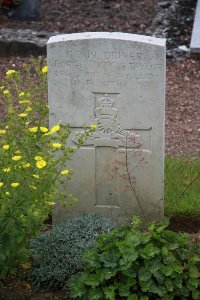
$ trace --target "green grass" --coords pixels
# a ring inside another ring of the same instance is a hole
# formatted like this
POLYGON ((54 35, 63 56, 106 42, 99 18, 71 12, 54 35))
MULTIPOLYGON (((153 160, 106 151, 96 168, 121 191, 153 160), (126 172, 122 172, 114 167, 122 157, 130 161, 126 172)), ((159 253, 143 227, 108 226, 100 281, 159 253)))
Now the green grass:
POLYGON ((200 215, 200 177, 188 188, 190 184, 200 173, 200 158, 178 158, 166 157, 165 160, 165 214, 168 215, 174 214, 200 215), (187 189, 186 193, 183 191, 187 189))

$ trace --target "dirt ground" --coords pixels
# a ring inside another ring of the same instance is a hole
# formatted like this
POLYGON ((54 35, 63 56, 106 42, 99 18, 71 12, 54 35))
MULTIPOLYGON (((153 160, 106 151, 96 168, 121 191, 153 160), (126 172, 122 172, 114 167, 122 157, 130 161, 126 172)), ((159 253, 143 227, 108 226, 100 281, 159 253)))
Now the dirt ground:
MULTIPOLYGON (((143 34, 151 27, 155 27, 153 21, 160 9, 159 1, 155 0, 70 0, 62 0, 41 0, 41 18, 40 22, 23 22, 8 20, 6 15, 0 15, 0 28, 30 28, 36 30, 57 31, 66 33, 88 31, 119 31, 143 34)), ((185 59, 179 60, 167 60, 166 101, 166 142, 165 151, 166 155, 177 156, 194 156, 199 157, 200 153, 200 60, 186 55, 185 59)), ((23 300, 27 299, 36 300, 59 300, 63 299, 67 291, 41 292, 34 292, 26 282, 17 278, 8 278, 3 288, 0 288, 0 300, 23 300)), ((177 41, 176 44, 181 42, 188 46, 190 41, 192 25, 192 16, 190 19, 186 14, 190 8, 190 16, 194 10, 195 0, 182 0, 182 4, 185 3, 187 7, 183 10, 179 9, 179 16, 174 14, 173 22, 170 23, 172 27, 168 26, 169 36, 177 41), (183 20, 180 22, 174 22, 177 20, 183 20)), ((190 217, 177 216, 171 219, 170 229, 176 231, 185 231, 192 233, 191 238, 193 242, 200 243, 200 216, 190 217)), ((1 57, 0 62, 0 81, 7 69, 21 68, 24 62, 28 62, 29 58, 15 57, 1 57)), ((171 1, 161 1, 166 3, 171 1)))

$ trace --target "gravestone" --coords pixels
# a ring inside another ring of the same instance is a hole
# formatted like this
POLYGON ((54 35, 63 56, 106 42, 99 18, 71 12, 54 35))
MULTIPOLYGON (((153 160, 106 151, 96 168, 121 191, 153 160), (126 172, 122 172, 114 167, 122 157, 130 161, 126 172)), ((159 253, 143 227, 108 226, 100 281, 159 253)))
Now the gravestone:
POLYGON ((40 0, 21 0, 20 5, 8 12, 8 17, 13 19, 35 21, 39 20, 40 14, 40 0))
POLYGON ((140 215, 147 220, 163 218, 163 184, 164 162, 164 121, 165 99, 165 40, 151 37, 122 33, 80 33, 55 36, 50 38, 47 45, 49 94, 50 126, 54 125, 60 121, 69 123, 72 129, 70 140, 70 145, 76 148, 76 132, 81 132, 84 124, 87 128, 93 123, 97 125, 96 131, 74 155, 72 163, 66 167, 74 167, 73 179, 66 187, 67 191, 78 197, 79 201, 77 206, 64 208, 58 205, 54 211, 53 216, 54 222, 68 219, 87 212, 93 212, 111 218, 118 223, 128 222, 133 215, 140 215))

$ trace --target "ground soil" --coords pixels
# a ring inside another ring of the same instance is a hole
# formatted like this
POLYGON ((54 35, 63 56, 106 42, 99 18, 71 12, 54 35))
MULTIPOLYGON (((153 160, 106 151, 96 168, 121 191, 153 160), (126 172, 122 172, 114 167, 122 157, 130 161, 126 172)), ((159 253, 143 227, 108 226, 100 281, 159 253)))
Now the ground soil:
MULTIPOLYGON (((72 32, 89 31, 119 31, 144 34, 150 28, 156 31, 154 19, 159 14, 160 7, 157 0, 70 0, 66 1, 62 0, 41 0, 41 18, 40 22, 22 22, 10 20, 4 15, 0 15, 0 28, 30 28, 36 30, 56 31, 68 33, 72 32)), ((200 153, 200 60, 187 56, 177 59, 167 61, 166 111, 166 155, 177 156, 194 156, 199 157, 200 153)), ((178 43, 189 45, 191 35, 192 23, 192 11, 194 11, 195 0, 178 0, 175 2, 182 2, 182 8, 172 16, 173 22, 169 21, 167 24, 168 35, 177 48, 178 43), (179 18, 182 22, 175 22, 179 18), (190 17, 187 16, 189 11, 190 17)), ((56 300, 64 299, 65 291, 43 292, 34 292, 26 282, 15 277, 7 279, 3 288, 0 288, 0 300, 9 300, 11 299, 20 300, 24 299, 39 300, 47 299, 56 300)), ((176 216, 171 219, 170 229, 176 231, 186 231, 190 233, 192 242, 196 243, 200 243, 200 216, 189 217, 183 216, 176 216)), ((6 58, 2 57, 0 61, 0 80, 7 69, 21 68, 24 62, 28 62, 29 58, 15 57, 6 58)))

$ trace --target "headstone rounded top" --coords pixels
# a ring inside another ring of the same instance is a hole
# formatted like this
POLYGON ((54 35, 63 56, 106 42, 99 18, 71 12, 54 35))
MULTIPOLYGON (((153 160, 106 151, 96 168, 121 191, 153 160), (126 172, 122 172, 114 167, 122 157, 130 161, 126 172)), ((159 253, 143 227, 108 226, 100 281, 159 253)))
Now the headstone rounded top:
POLYGON ((99 39, 107 39, 122 40, 139 42, 157 45, 160 46, 165 46, 166 42, 166 39, 162 38, 158 38, 147 36, 134 34, 118 32, 82 32, 84 33, 80 33, 64 34, 50 37, 49 41, 48 39, 48 44, 60 42, 71 41, 78 40, 99 39))

